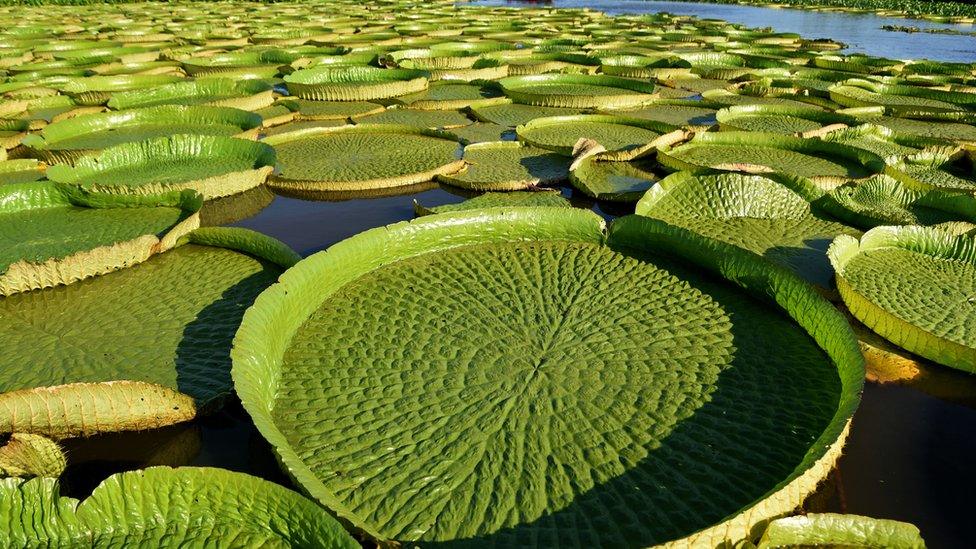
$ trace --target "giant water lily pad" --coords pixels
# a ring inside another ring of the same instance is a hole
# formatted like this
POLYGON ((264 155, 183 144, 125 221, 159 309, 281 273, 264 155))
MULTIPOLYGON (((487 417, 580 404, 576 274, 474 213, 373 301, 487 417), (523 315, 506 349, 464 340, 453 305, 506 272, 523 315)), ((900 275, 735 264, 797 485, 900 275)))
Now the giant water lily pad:
POLYGON ((0 340, 7 351, 0 360, 0 432, 34 432, 60 438, 101 432, 152 428, 193 418, 195 407, 209 406, 231 391, 229 349, 244 309, 298 257, 280 242, 245 229, 207 228, 190 233, 189 241, 134 266, 67 285, 0 298, 0 340))
POLYGON ((182 80, 180 76, 166 75, 115 75, 113 76, 92 76, 70 80, 61 87, 62 91, 71 97, 78 105, 98 105, 110 100, 115 94, 131 90, 155 87, 182 80))
POLYGON ((470 109, 472 114, 479 120, 504 126, 513 127, 527 123, 532 120, 539 118, 557 116, 569 116, 582 113, 579 109, 515 104, 502 104, 487 106, 475 106, 470 109))
POLYGON ((654 99, 655 85, 646 82, 604 75, 579 75, 543 74, 541 75, 515 76, 501 79, 499 83, 507 96, 517 103, 549 107, 584 108, 622 108, 647 103, 654 99))
POLYGON ((654 217, 749 250, 787 267, 805 279, 823 288, 830 288, 834 272, 824 254, 835 236, 842 234, 860 235, 858 230, 841 223, 810 205, 820 196, 819 190, 799 179, 786 177, 773 178, 740 174, 694 175, 684 172, 664 178, 642 198, 636 208, 638 214, 654 217))
POLYGON ((362 124, 329 128, 310 128, 268 137, 263 141, 275 147, 278 160, 279 173, 272 177, 271 183, 273 187, 300 190, 340 191, 367 190, 405 186, 432 180, 435 176, 457 172, 463 167, 459 144, 451 134, 393 124, 362 124))
POLYGON ((737 105, 720 110, 716 115, 717 120, 724 131, 745 131, 768 132, 786 134, 798 134, 819 130, 825 126, 838 124, 849 125, 858 124, 854 117, 824 111, 813 107, 801 107, 790 105, 761 104, 757 105, 737 105))
POLYGON ((937 189, 970 194, 976 192, 976 164, 973 159, 975 151, 971 149, 960 149, 950 151, 939 151, 923 152, 908 156, 893 165, 893 170, 888 170, 890 174, 912 188, 920 190, 928 190, 937 189))
POLYGON ((468 145, 464 150, 464 169, 456 173, 437 176, 439 182, 463 188, 481 191, 510 191, 555 184, 567 180, 569 172, 570 159, 546 150, 516 142, 497 141, 468 145))
POLYGON ((321 506, 286 488, 248 475, 214 468, 154 468, 117 474, 105 480, 83 501, 60 496, 56 479, 42 478, 25 481, 14 479, 0 479, 0 519, 6 526, 0 533, 0 544, 10 547, 127 547, 152 548, 164 546, 251 547, 318 547, 328 549, 354 549, 360 546, 321 506))
POLYGON ((47 126, 38 134, 32 134, 24 139, 24 145, 30 147, 35 154, 48 161, 69 163, 91 153, 114 145, 176 134, 243 136, 255 135, 262 122, 260 115, 232 108, 207 106, 164 106, 84 115, 60 121, 47 126))
POLYGON ((177 135, 111 147, 93 155, 79 159, 74 166, 54 165, 48 171, 48 178, 54 181, 80 186, 85 189, 102 193, 135 194, 155 194, 172 190, 192 189, 200 193, 204 199, 217 198, 246 191, 264 183, 273 170, 275 163, 274 149, 264 143, 218 136, 188 135, 177 135))
POLYGON ((235 81, 230 79, 214 78, 195 81, 177 82, 151 88, 115 94, 108 102, 108 106, 115 109, 139 108, 173 104, 180 105, 208 105, 238 108, 243 110, 254 111, 267 107, 275 101, 271 86, 259 80, 249 80, 235 81))
POLYGON ((414 208, 416 215, 420 216, 495 207, 571 207, 571 203, 555 189, 505 192, 489 192, 461 202, 430 207, 424 206, 415 199, 414 208))
POLYGON ((926 546, 918 528, 910 524, 893 520, 879 519, 856 515, 849 515, 830 513, 820 513, 776 519, 769 524, 756 546, 760 549, 769 549, 803 547, 849 547, 897 549, 924 549, 926 546))
POLYGON ((608 150, 625 152, 640 149, 653 142, 664 133, 673 129, 671 125, 647 120, 607 115, 576 115, 539 118, 515 128, 519 139, 535 146, 555 151, 568 156, 572 156, 575 144, 582 138, 590 139, 597 142, 608 150))
POLYGON ((285 81, 291 93, 303 99, 330 101, 365 101, 400 96, 418 92, 428 88, 428 72, 406 69, 383 69, 372 67, 331 67, 327 66, 297 71, 285 77, 285 81))
POLYGON ((499 90, 492 86, 475 84, 464 82, 443 81, 432 84, 426 91, 399 97, 399 101, 415 109, 458 109, 472 107, 506 104, 511 101, 503 96, 499 90))
POLYGON ((74 187, 47 182, 29 182, 0 186, 0 239, 4 242, 0 249, 0 296, 71 282, 117 269, 143 261, 152 255, 172 247, 177 239, 198 225, 199 196, 191 191, 169 193, 165 195, 138 197, 96 195, 74 187))
POLYGON ((928 225, 976 219, 976 205, 972 200, 955 194, 933 190, 921 190, 910 188, 891 176, 882 174, 863 181, 846 184, 831 190, 821 199, 817 201, 819 207, 834 217, 854 226, 868 229, 881 225, 928 225))
POLYGON ((390 107, 381 112, 358 117, 353 117, 353 121, 358 124, 386 124, 403 125, 421 128, 439 129, 463 127, 472 124, 472 120, 457 110, 432 110, 390 107))
POLYGON ((574 166, 570 174, 570 179, 574 187, 588 196, 601 200, 620 202, 634 202, 641 198, 645 192, 660 179, 653 171, 654 164, 646 161, 625 162, 600 160, 597 156, 588 156, 574 162, 574 166))
POLYGON ((688 170, 692 171, 715 170, 740 171, 750 173, 771 173, 778 172, 827 183, 844 182, 853 179, 861 179, 881 172, 884 168, 884 161, 877 155, 865 150, 840 144, 769 133, 747 132, 698 133, 691 141, 658 152, 658 160, 664 165, 675 170, 688 170))
MULTIPOLYGON (((14 159, 12 160, 0 160, 0 185, 14 183, 25 183, 42 179, 45 175, 46 168, 44 164, 40 163, 35 159, 14 159)), ((5 154, 0 154, 0 157, 5 156, 5 154)))
POLYGON ((285 468, 306 491, 344 519, 377 538, 446 546, 531 545, 646 546, 673 540, 711 546, 744 538, 753 522, 791 510, 832 466, 863 381, 863 361, 846 321, 810 287, 786 271, 743 251, 637 215, 616 221, 607 238, 596 215, 579 209, 514 207, 443 214, 368 231, 304 260, 261 296, 245 316, 233 350, 235 387, 256 425, 276 449, 285 468), (722 451, 702 451, 703 445, 713 444, 722 432, 722 451))
POLYGON ((829 256, 837 272, 837 284, 845 303, 856 318, 881 336, 911 352, 938 363, 976 374, 976 342, 970 329, 976 317, 976 302, 973 298, 976 278, 976 239, 970 234, 956 235, 936 227, 905 226, 901 227, 879 227, 867 232, 860 240, 846 236, 838 237, 831 246, 829 256))

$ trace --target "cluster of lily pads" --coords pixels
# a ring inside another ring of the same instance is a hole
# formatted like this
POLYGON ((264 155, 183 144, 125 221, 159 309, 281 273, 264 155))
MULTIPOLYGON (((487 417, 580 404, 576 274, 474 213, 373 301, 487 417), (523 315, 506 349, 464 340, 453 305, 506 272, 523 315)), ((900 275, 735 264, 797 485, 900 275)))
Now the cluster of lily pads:
POLYGON ((153 4, 45 8, 0 32, 0 138, 0 429, 6 440, 0 454, 0 545, 174 545, 354 547, 359 543, 482 546, 818 545, 922 546, 918 530, 904 523, 830 514, 789 517, 831 470, 840 455, 865 377, 864 349, 839 307, 897 346, 944 366, 976 373, 976 342, 967 326, 974 313, 976 181, 974 66, 845 55, 831 42, 666 14, 612 17, 590 10, 522 10, 457 7, 448 2, 336 2, 321 4, 153 4), (216 469, 152 468, 113 475, 82 502, 60 496, 56 480, 69 462, 58 441, 172 426, 215 411, 235 392, 301 494, 246 475, 216 469), (487 193, 457 205, 416 206, 418 219, 364 232, 304 259, 276 239, 224 225, 267 206, 274 194, 330 199, 413 192, 437 185, 487 193), (637 211, 609 222, 552 191, 559 186, 637 211))

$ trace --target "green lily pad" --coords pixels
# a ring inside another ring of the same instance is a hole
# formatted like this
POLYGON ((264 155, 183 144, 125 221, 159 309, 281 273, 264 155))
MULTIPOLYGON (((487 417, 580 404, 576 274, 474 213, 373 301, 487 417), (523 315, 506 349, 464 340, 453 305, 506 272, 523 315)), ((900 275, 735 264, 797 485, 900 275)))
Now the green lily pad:
POLYGON ((165 85, 114 94, 108 102, 109 107, 115 109, 141 108, 162 105, 206 105, 238 108, 243 110, 254 111, 267 107, 275 101, 271 86, 259 80, 246 80, 238 81, 222 78, 213 78, 204 80, 176 82, 165 85))
POLYGON ((210 406, 231 391, 229 350, 241 316, 256 296, 298 257, 280 242, 245 229, 209 228, 190 233, 189 242, 128 268, 62 286, 0 297, 0 340, 10 353, 4 355, 0 388, 0 432, 32 432, 60 438, 110 431, 146 429, 192 419, 196 408, 210 406))
POLYGON ((798 134, 818 130, 825 126, 837 124, 855 125, 859 122, 854 117, 824 111, 814 107, 799 107, 788 105, 761 104, 759 105, 741 105, 724 108, 716 113, 716 118, 723 130, 767 132, 785 134, 798 134))
POLYGON ((136 197, 97 195, 73 187, 47 182, 0 185, 0 237, 5 243, 0 248, 0 296, 71 282, 124 267, 144 260, 153 254, 171 247, 177 239, 198 224, 199 196, 190 191, 156 196, 136 197))
POLYGON ((384 124, 403 125, 421 128, 440 129, 463 127, 472 124, 472 120, 457 110, 424 110, 420 109, 391 107, 377 113, 353 117, 353 121, 358 124, 384 124))
POLYGON ((120 194, 156 194, 173 190, 191 189, 201 194, 205 200, 236 194, 263 184, 275 167, 275 149, 264 143, 218 136, 176 135, 134 143, 128 143, 104 149, 97 154, 79 159, 74 165, 56 165, 49 168, 47 174, 49 180, 79 186, 92 192, 120 194))
POLYGON ((15 159, 13 160, 0 160, 0 185, 9 184, 25 183, 39 180, 45 177, 46 167, 34 159, 15 159))
POLYGON ((770 133, 746 132, 698 133, 691 141, 659 150, 657 158, 660 163, 674 170, 689 170, 697 172, 712 170, 739 171, 749 173, 781 173, 798 176, 825 183, 844 182, 854 179, 862 179, 881 172, 884 168, 884 161, 878 156, 868 151, 836 143, 830 143, 817 139, 806 139, 770 133))
POLYGON ((875 519, 863 516, 823 513, 777 519, 770 523, 759 542, 758 549, 770 549, 800 547, 851 547, 887 549, 924 549, 925 545, 918 528, 910 524, 893 520, 875 519))
POLYGON ((140 109, 84 115, 53 123, 42 129, 40 133, 27 136, 24 140, 24 145, 30 147, 34 153, 46 160, 56 163, 70 163, 84 156, 115 145, 177 134, 219 135, 226 136, 245 135, 252 130, 256 131, 261 125, 261 117, 256 114, 232 108, 207 106, 179 106, 167 105, 140 109))
POLYGON ((826 257, 826 250, 837 235, 860 235, 860 231, 839 222, 810 205, 820 194, 819 190, 801 180, 784 177, 771 178, 738 174, 694 175, 683 171, 663 179, 640 200, 636 208, 638 214, 653 217, 754 252, 788 268, 804 279, 822 288, 830 288, 834 273, 826 257))
POLYGON ((976 374, 976 342, 969 328, 976 317, 976 300, 972 300, 976 278, 976 241, 971 234, 955 235, 934 227, 905 226, 901 227, 878 227, 867 232, 859 241, 852 237, 838 237, 830 248, 829 257, 837 272, 837 284, 845 303, 853 316, 882 337, 911 352, 940 364, 976 374))
POLYGON ((957 195, 935 191, 911 189, 896 179, 883 174, 864 181, 843 185, 829 191, 816 205, 834 217, 854 226, 867 229, 882 225, 930 225, 972 219, 976 216, 976 204, 957 195))
POLYGON ((570 180, 573 186, 584 194, 596 199, 617 202, 634 202, 640 199, 648 189, 655 185, 659 178, 652 170, 653 166, 646 162, 638 161, 633 162, 600 160, 592 155, 577 162, 570 174, 570 180))
POLYGON ((556 190, 538 190, 534 191, 488 192, 479 196, 457 203, 431 207, 425 207, 414 199, 414 209, 417 216, 472 210, 493 207, 571 207, 571 203, 556 190))
POLYGON ((431 216, 366 232, 304 260, 264 294, 246 314, 233 351, 235 388, 258 428, 276 449, 284 467, 306 491, 342 518, 376 538, 431 544, 513 545, 528 538, 541 547, 556 544, 646 546, 675 540, 712 545, 744 538, 757 517, 789 512, 831 468, 863 382, 863 360, 848 324, 835 309, 795 276, 742 250, 636 215, 616 221, 607 240, 597 215, 573 208, 493 208, 431 216), (713 441, 718 431, 728 438, 721 452, 701 452, 703 441, 713 441))
POLYGON ((539 118, 515 128, 519 139, 535 146, 555 151, 566 156, 572 156, 575 144, 582 138, 590 139, 602 145, 610 152, 631 152, 642 149, 662 135, 675 128, 666 124, 642 119, 605 115, 576 115, 539 118))
POLYGON ((499 83, 506 95, 517 103, 549 107, 558 107, 584 109, 589 108, 621 108, 637 106, 654 100, 655 85, 646 82, 604 75, 541 74, 543 75, 515 76, 501 79, 499 83))
POLYGON ((91 76, 70 80, 61 87, 61 91, 67 94, 79 105, 99 105, 105 103, 118 93, 137 89, 150 88, 183 80, 180 76, 168 75, 122 75, 106 76, 91 76))
POLYGON ((671 102, 659 101, 634 110, 629 109, 623 110, 606 111, 605 113, 632 118, 639 118, 679 126, 689 126, 710 127, 716 123, 716 109, 704 105, 699 101, 679 101, 671 102))
POLYGON ((581 110, 577 109, 514 104, 503 104, 490 106, 476 106, 471 108, 471 113, 479 120, 513 128, 539 118, 555 116, 568 116, 581 114, 581 110))
POLYGON ((285 81, 290 93, 304 99, 328 101, 368 101, 376 99, 389 98, 415 93, 426 89, 428 85, 428 72, 405 69, 383 69, 371 67, 332 67, 326 66, 296 71, 286 76, 285 81))
POLYGON ((480 85, 464 82, 442 81, 433 84, 425 91, 398 97, 399 101, 413 109, 444 110, 460 109, 470 107, 506 104, 510 102, 498 89, 485 85, 480 85))
POLYGON ((457 173, 440 175, 436 178, 439 182, 467 189, 482 191, 510 191, 555 184, 567 180, 569 173, 570 159, 546 150, 516 142, 506 141, 496 141, 465 146, 463 159, 465 168, 457 173))
POLYGON ((354 116, 363 116, 384 111, 385 107, 376 103, 349 101, 316 101, 297 98, 288 100, 296 103, 300 118, 304 120, 346 120, 354 116))
POLYGON ((447 133, 393 124, 363 124, 330 128, 310 128, 268 137, 263 140, 274 147, 277 155, 279 172, 268 182, 272 187, 297 190, 332 191, 361 191, 406 186, 432 180, 435 176, 458 172, 464 165, 459 153, 460 146, 453 136, 447 133))
POLYGON ((23 481, 12 479, 0 479, 0 518, 7 527, 0 533, 0 544, 11 547, 42 547, 121 546, 143 548, 178 545, 204 545, 215 548, 312 546, 330 549, 355 549, 360 545, 345 532, 337 521, 315 503, 282 486, 244 474, 213 468, 183 468, 155 467, 149 469, 116 474, 103 481, 88 498, 82 501, 60 496, 58 483, 54 479, 42 478, 23 481))

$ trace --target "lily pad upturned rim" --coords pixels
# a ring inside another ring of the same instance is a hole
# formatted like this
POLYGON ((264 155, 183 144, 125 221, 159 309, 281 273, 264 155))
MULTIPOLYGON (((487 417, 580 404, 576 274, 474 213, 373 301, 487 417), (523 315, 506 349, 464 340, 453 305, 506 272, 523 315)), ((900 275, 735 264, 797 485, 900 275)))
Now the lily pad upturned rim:
POLYGON ((863 253, 888 248, 897 248, 943 260, 976 264, 976 238, 970 235, 957 235, 938 227, 911 226, 879 226, 868 231, 859 239, 843 235, 836 237, 828 250, 828 257, 835 269, 838 289, 852 315, 881 336, 913 353, 943 365, 976 374, 976 349, 934 334, 890 312, 861 294, 844 277, 846 267, 857 256, 863 253))
POLYGON ((199 227, 199 211, 202 206, 202 198, 198 193, 188 190, 141 196, 92 193, 71 185, 43 181, 0 186, 0 197, 5 196, 6 200, 0 200, 0 213, 12 212, 63 205, 94 208, 115 208, 157 206, 177 207, 183 211, 177 222, 161 235, 149 234, 127 241, 106 245, 61 257, 53 257, 40 263, 22 260, 12 263, 0 276, 0 296, 65 284, 106 273, 146 260, 154 254, 163 252, 177 245, 179 239, 199 227))
POLYGON ((299 98, 313 100, 342 101, 366 101, 400 96, 421 91, 427 88, 430 77, 429 71, 406 69, 386 69, 364 66, 342 67, 332 67, 326 66, 299 70, 285 76, 284 80, 289 91, 299 98))
POLYGON ((144 123, 174 124, 187 123, 224 123, 239 126, 242 136, 261 128, 262 118, 255 113, 228 107, 163 105, 148 108, 88 114, 54 122, 44 127, 39 133, 29 135, 24 138, 23 145, 39 153, 46 160, 71 162, 93 151, 92 149, 60 149, 57 142, 95 131, 144 123))
POLYGON ((109 108, 120 110, 170 104, 179 105, 182 98, 190 96, 192 91, 198 91, 201 96, 212 95, 214 99, 201 104, 205 105, 231 107, 251 111, 266 107, 274 102, 273 87, 263 81, 254 79, 236 80, 225 78, 209 78, 198 80, 180 79, 163 85, 126 91, 114 94, 107 104, 109 108))
POLYGON ((114 194, 158 194, 174 190, 190 189, 200 193, 205 200, 227 196, 248 190, 263 184, 274 168, 276 159, 274 149, 266 143, 229 137, 187 134, 177 134, 138 142, 124 143, 102 150, 95 154, 78 159, 73 165, 57 164, 47 168, 47 178, 53 181, 78 186, 90 192, 114 194), (137 187, 122 185, 107 185, 91 180, 106 170, 120 169, 146 161, 170 158, 177 159, 188 156, 193 158, 227 156, 250 160, 252 165, 248 169, 204 178, 163 184, 151 183, 137 187))
POLYGON ((363 521, 326 488, 291 446, 271 415, 278 384, 277 371, 291 338, 322 301, 353 280, 393 262, 420 255, 479 243, 536 240, 572 240, 630 248, 663 251, 717 274, 760 299, 782 308, 811 336, 837 366, 842 386, 837 412, 792 475, 759 500, 729 519, 668 544, 679 545, 699 544, 713 546, 745 539, 754 525, 792 511, 832 469, 841 452, 851 418, 859 402, 864 375, 864 362, 851 328, 837 310, 811 287, 793 274, 749 252, 649 218, 629 216, 616 220, 605 236, 603 220, 591 212, 569 208, 507 208, 503 207, 433 215, 366 231, 311 256, 283 274, 278 283, 265 290, 246 313, 234 342, 232 375, 238 395, 263 437, 271 443, 284 469, 307 492, 355 530, 378 541, 384 538, 377 527, 363 521))
POLYGON ((135 74, 123 74, 121 75, 98 75, 70 80, 60 87, 61 91, 71 97, 80 105, 94 105, 103 103, 116 94, 123 91, 146 88, 173 83, 184 80, 183 77, 171 75, 135 74))
MULTIPOLYGON (((875 153, 851 146, 834 143, 815 138, 804 138, 772 133, 756 132, 731 132, 710 132, 696 133, 690 140, 662 147, 658 151, 658 160, 665 166, 675 170, 685 170, 694 172, 715 171, 716 167, 690 164, 673 157, 671 153, 684 145, 691 144, 730 146, 738 145, 783 148, 802 153, 814 153, 842 158, 847 161, 858 163, 870 172, 868 176, 883 172, 886 165, 883 159, 875 153)), ((837 181, 838 178, 831 176, 814 176, 807 179, 828 184, 843 182, 853 178, 840 178, 844 181, 837 181)))
POLYGON ((546 74, 536 75, 514 76, 503 78, 497 81, 505 94, 517 103, 541 106, 577 108, 620 108, 644 104, 656 98, 656 87, 653 83, 606 75, 546 74), (537 92, 524 92, 519 89, 529 86, 544 85, 548 83, 603 86, 621 89, 619 94, 599 96, 573 95, 554 95, 537 92))
POLYGON ((857 125, 861 122, 853 116, 826 111, 812 106, 807 108, 791 105, 765 104, 756 104, 752 105, 735 105, 723 108, 716 112, 716 119, 723 128, 727 130, 742 131, 742 129, 735 126, 735 120, 742 117, 769 116, 786 116, 800 118, 823 124, 843 124, 849 126, 857 125))
MULTIPOLYGON (((464 167, 464 160, 459 156, 455 160, 429 172, 406 174, 397 177, 347 182, 298 180, 272 174, 267 186, 277 190, 306 191, 322 192, 373 191, 407 186, 431 181, 437 176, 456 172, 464 167)), ((306 138, 347 133, 375 133, 420 135, 450 141, 461 145, 457 136, 448 131, 437 130, 397 124, 348 124, 340 126, 307 128, 265 137, 261 141, 273 146, 306 138)))

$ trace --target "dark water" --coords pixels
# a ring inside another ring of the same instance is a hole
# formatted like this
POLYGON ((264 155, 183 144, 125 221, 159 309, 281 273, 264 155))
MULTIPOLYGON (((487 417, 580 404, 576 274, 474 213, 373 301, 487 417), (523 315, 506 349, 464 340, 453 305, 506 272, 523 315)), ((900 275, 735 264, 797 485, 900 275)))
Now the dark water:
POLYGON ((555 0, 550 3, 529 3, 506 0, 482 0, 471 5, 590 8, 610 14, 635 14, 661 12, 718 19, 753 27, 771 27, 777 31, 797 33, 807 38, 830 38, 848 45, 848 51, 896 59, 928 59, 940 61, 976 62, 976 37, 968 36, 891 32, 880 29, 881 25, 912 26, 923 28, 952 28, 964 31, 976 30, 973 25, 951 25, 912 19, 884 17, 871 14, 851 14, 789 9, 775 9, 755 6, 642 0, 555 0))
MULTIPOLYGON (((912 388, 868 383, 838 470, 804 506, 809 510, 853 513, 909 521, 919 526, 930 547, 967 547, 976 545, 970 524, 972 495, 976 490, 976 435, 976 407, 955 404, 912 388)), ((270 448, 253 427, 239 403, 231 402, 223 411, 190 424, 146 433, 105 436, 68 444, 73 465, 63 480, 70 495, 84 496, 105 477, 119 470, 158 464, 214 466, 245 472, 284 484, 290 484, 278 468, 270 448)), ((812 37, 828 37, 848 43, 850 50, 897 58, 922 58, 976 62, 976 39, 968 37, 889 33, 877 29, 883 23, 925 26, 925 22, 864 16, 722 5, 629 1, 557 1, 556 6, 597 8, 610 13, 667 11, 724 19, 753 26, 767 26, 812 37)), ((306 256, 366 229, 413 218, 413 199, 429 206, 457 202, 465 198, 435 186, 412 194, 368 199, 310 200, 279 196, 259 213, 233 225, 251 228, 276 237, 306 256)), ((628 214, 632 208, 595 203, 564 190, 577 206, 590 207, 607 216, 628 214)))

